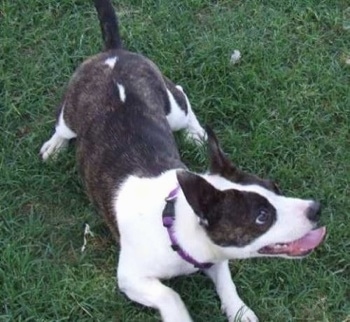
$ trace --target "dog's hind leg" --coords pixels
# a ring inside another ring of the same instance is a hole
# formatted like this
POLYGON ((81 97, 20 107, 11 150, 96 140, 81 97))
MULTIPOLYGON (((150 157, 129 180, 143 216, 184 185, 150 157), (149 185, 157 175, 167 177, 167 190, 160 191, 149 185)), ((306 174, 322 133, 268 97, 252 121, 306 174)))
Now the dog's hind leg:
POLYGON ((57 155, 57 153, 63 149, 67 146, 69 140, 75 138, 76 134, 68 127, 64 120, 64 103, 61 107, 56 125, 54 134, 52 135, 50 139, 43 144, 40 150, 40 154, 43 160, 45 161, 50 157, 57 155))
POLYGON ((218 294, 221 301, 221 307, 223 311, 227 316, 229 321, 254 322, 258 322, 258 319, 252 310, 248 308, 238 295, 229 270, 228 261, 224 261, 216 264, 210 268, 204 271, 209 276, 216 286, 216 290, 218 294))
POLYGON ((206 131, 203 129, 198 120, 192 109, 191 105, 187 96, 183 89, 180 85, 176 85, 177 89, 182 92, 185 98, 187 106, 187 122, 185 128, 186 134, 188 139, 198 144, 203 143, 207 138, 206 131))
POLYGON ((201 126, 197 118, 192 109, 189 101, 187 96, 180 85, 175 86, 167 79, 167 92, 169 100, 170 105, 169 111, 167 111, 167 119, 172 131, 177 131, 185 128, 187 138, 197 144, 201 144, 206 138, 206 132, 201 126))

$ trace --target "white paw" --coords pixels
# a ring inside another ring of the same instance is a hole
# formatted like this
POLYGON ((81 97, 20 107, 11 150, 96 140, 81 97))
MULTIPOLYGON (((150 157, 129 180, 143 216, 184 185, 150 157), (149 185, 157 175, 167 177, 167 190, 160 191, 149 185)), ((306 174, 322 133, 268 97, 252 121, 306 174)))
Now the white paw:
POLYGON ((56 133, 48 140, 48 141, 44 143, 40 150, 40 154, 43 160, 45 161, 50 157, 54 157, 61 150, 65 148, 68 144, 68 140, 61 137, 56 133))
POLYGON ((257 317, 253 311, 248 308, 245 312, 243 312, 239 318, 239 321, 242 322, 257 322, 259 321, 257 317))
POLYGON ((187 130, 186 133, 186 139, 189 141, 193 142, 198 145, 200 145, 204 143, 207 139, 207 135, 203 128, 202 130, 193 131, 187 130))
MULTIPOLYGON (((233 311, 229 313, 227 311, 228 318, 230 322, 257 322, 259 321, 257 317, 253 311, 249 308, 246 306, 242 306, 237 310, 233 310, 233 311)), ((226 311, 224 308, 222 309, 225 311, 226 311)))

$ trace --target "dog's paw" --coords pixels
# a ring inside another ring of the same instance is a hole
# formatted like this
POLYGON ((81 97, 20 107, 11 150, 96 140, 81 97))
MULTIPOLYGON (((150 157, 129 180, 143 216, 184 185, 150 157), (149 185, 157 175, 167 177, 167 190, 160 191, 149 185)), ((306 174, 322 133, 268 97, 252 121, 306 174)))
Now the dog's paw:
POLYGON ((186 131, 186 139, 191 142, 195 143, 197 145, 201 145, 206 142, 207 138, 207 135, 203 128, 202 131, 186 131))
POLYGON ((234 321, 247 322, 257 322, 259 321, 257 317, 253 311, 249 309, 248 309, 242 314, 238 316, 238 320, 235 319, 234 321))
POLYGON ((49 140, 44 143, 40 150, 40 154, 43 161, 49 160, 48 159, 48 158, 52 158, 56 156, 58 152, 66 147, 68 143, 68 140, 61 137, 55 133, 49 140))
POLYGON ((237 310, 232 310, 231 312, 227 312, 228 309, 222 308, 224 312, 225 310, 227 313, 228 319, 231 322, 259 322, 258 318, 252 310, 246 306, 242 306, 237 310))

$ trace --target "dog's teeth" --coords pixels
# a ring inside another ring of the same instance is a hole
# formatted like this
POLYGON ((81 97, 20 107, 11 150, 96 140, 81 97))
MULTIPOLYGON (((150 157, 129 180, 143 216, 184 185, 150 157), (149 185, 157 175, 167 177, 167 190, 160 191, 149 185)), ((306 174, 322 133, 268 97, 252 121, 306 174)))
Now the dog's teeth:
POLYGON ((275 244, 275 248, 279 248, 277 249, 282 248, 288 247, 287 246, 287 244, 283 244, 282 243, 278 244, 275 244))

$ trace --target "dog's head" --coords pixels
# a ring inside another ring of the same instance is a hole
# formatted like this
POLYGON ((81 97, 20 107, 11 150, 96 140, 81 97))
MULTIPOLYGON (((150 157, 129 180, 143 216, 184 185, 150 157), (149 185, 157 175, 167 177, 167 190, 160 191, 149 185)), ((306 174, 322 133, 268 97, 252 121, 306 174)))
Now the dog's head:
POLYGON ((213 132, 207 128, 210 163, 209 174, 203 177, 186 171, 181 171, 177 173, 178 180, 187 201, 199 219, 211 241, 218 246, 226 258, 241 258, 262 256, 301 257, 307 255, 321 243, 325 235, 326 230, 324 227, 315 229, 320 216, 320 205, 317 201, 294 198, 283 196, 275 183, 244 172, 236 167, 226 156, 222 150, 213 132))

